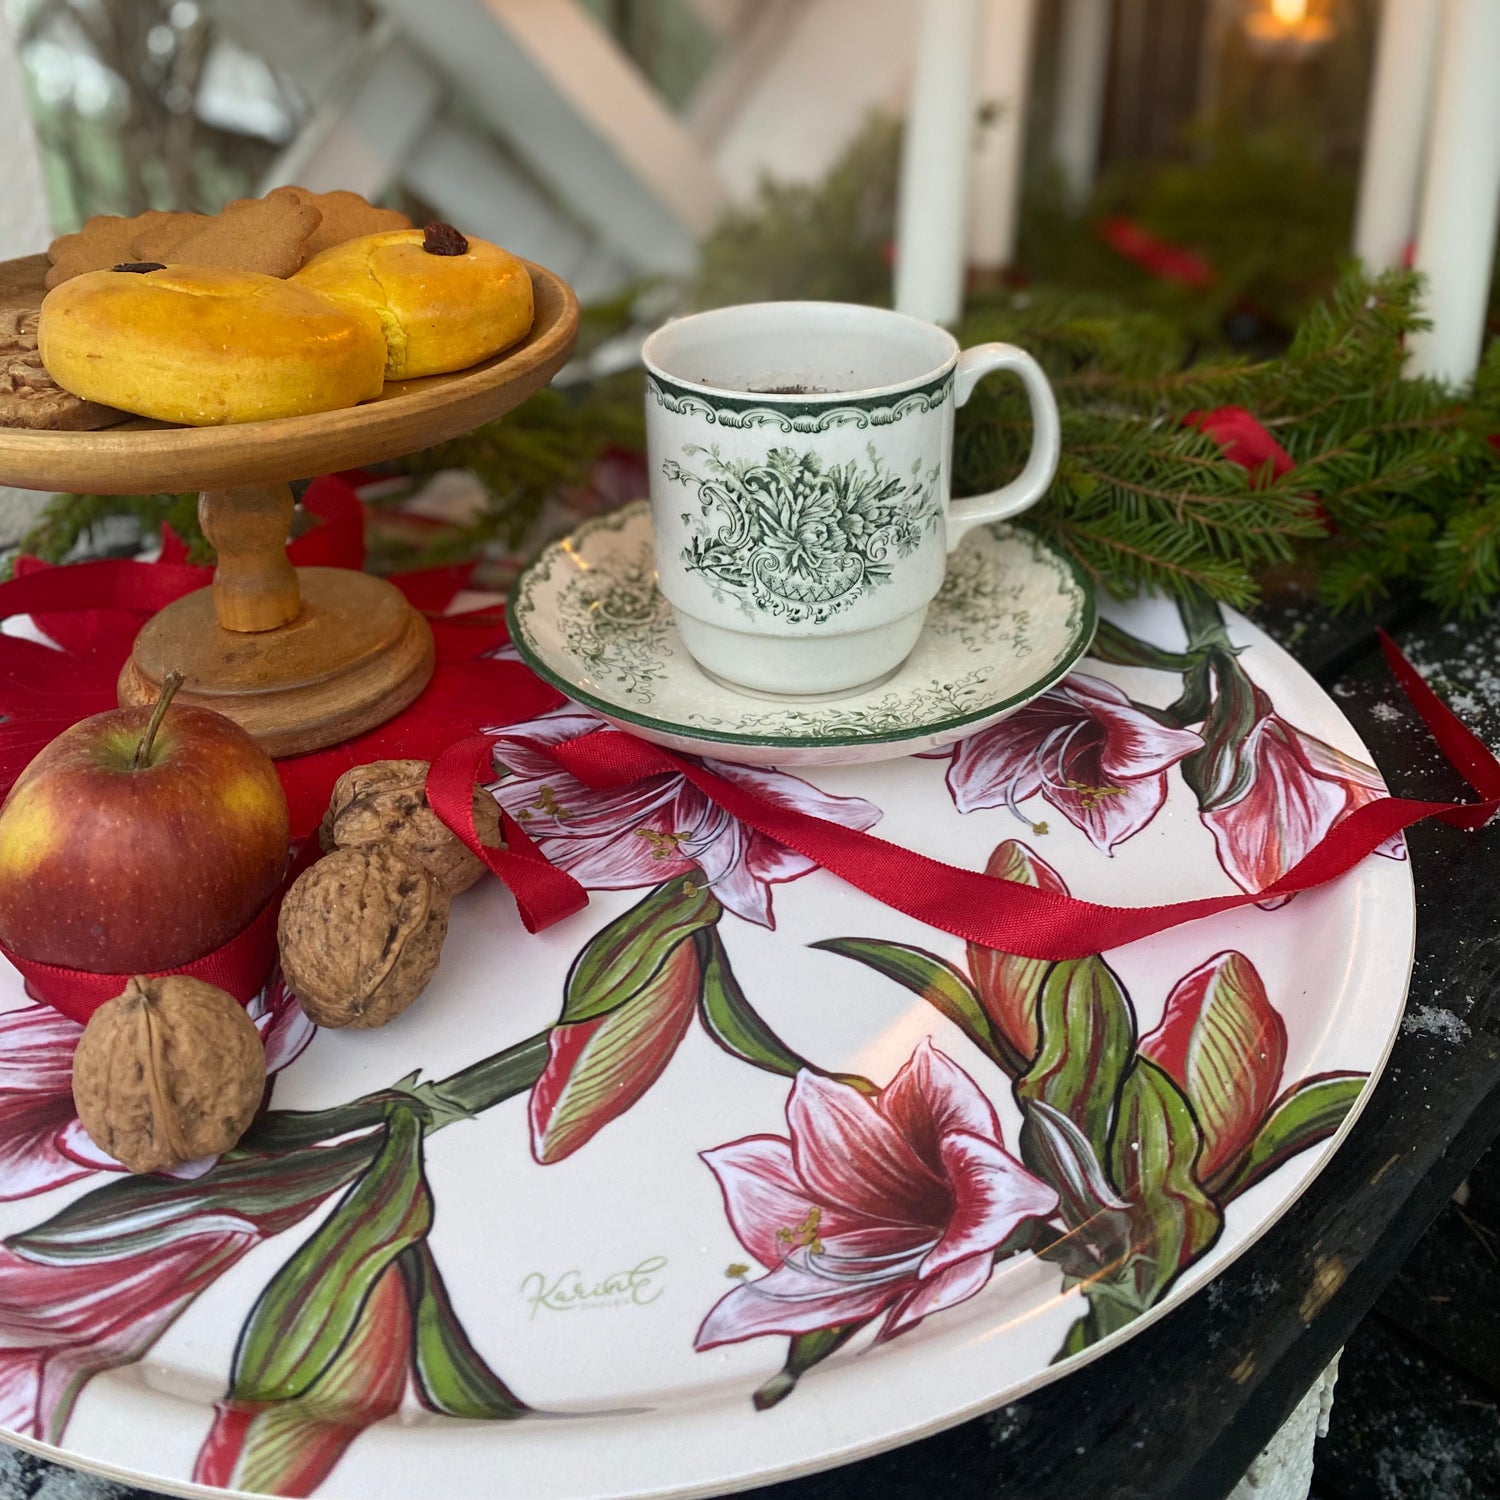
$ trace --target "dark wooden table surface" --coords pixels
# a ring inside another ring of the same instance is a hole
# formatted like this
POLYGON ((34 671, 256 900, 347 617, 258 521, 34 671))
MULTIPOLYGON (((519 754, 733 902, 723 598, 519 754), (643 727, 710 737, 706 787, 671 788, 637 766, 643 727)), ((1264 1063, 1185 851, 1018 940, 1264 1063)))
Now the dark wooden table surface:
MULTIPOLYGON (((1114 1352, 1022 1401, 876 1459, 755 1492, 763 1500, 1001 1500, 1221 1500, 1397 1276, 1420 1239, 1500 1131, 1500 831, 1476 836, 1434 823, 1409 834, 1418 900, 1417 958, 1404 1027, 1371 1102, 1313 1188, 1263 1239, 1198 1295, 1114 1352)), ((1469 792, 1441 760, 1376 655, 1371 621, 1332 621, 1289 596, 1259 612, 1258 619, 1320 678, 1364 738, 1394 791, 1421 797, 1461 798, 1469 792)), ((1500 623, 1445 623, 1416 607, 1398 607, 1382 616, 1433 682, 1491 745, 1500 745, 1500 623)), ((5 1500, 148 1500, 141 1492, 75 1481, 52 1466, 0 1447, 0 1496, 5 1500)), ((1429 1487, 1392 1494, 1428 1497, 1460 1492, 1429 1487)), ((1471 1493, 1491 1494, 1492 1469, 1471 1493)), ((1462 1297, 1451 1315, 1463 1325, 1462 1297)))

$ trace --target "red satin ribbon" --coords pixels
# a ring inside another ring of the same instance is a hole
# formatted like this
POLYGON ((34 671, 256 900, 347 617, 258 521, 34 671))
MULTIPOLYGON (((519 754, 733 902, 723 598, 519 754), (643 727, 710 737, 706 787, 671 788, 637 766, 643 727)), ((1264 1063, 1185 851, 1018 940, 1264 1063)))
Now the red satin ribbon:
MULTIPOLYGON (((1484 800, 1455 805, 1387 797, 1365 805, 1338 824, 1296 867, 1264 890, 1143 908, 1108 907, 964 870, 774 803, 694 762, 615 730, 600 730, 552 749, 559 764, 590 786, 611 787, 652 776, 682 775, 732 815, 889 905, 937 928, 1002 951, 1043 959, 1075 958, 1120 946, 1190 920, 1322 884, 1346 872, 1397 831, 1432 816, 1463 828, 1479 828, 1500 805, 1500 763, 1434 694, 1383 632, 1380 639, 1393 671, 1442 749, 1484 800)), ((535 932, 582 909, 588 897, 577 881, 548 862, 518 823, 502 813, 507 848, 494 850, 481 844, 472 815, 472 788, 493 778, 491 735, 466 736, 435 759, 428 778, 428 797, 440 817, 514 893, 526 929, 535 932)), ((205 579, 207 572, 178 565, 96 562, 27 574, 4 586, 6 614, 72 614, 86 598, 89 610, 154 611, 205 579)), ((176 971, 202 977, 247 1000, 260 988, 274 958, 277 899, 226 947, 176 971)), ((88 974, 29 963, 8 954, 38 996, 80 1021, 120 990, 126 976, 88 974)), ((1228 446, 1227 455, 1241 462, 1270 460, 1279 471, 1278 452, 1249 452, 1244 441, 1265 431, 1225 420, 1241 418, 1239 408, 1193 415, 1228 446)), ((540 706, 518 692, 505 717, 520 720, 540 706)), ((539 687, 520 666, 512 667, 519 679, 539 687)))
POLYGON ((1319 886, 1348 871, 1393 835, 1430 816, 1464 828, 1479 828, 1500 805, 1500 763, 1431 691, 1383 631, 1380 642, 1397 678, 1446 755, 1484 800, 1453 804, 1388 797, 1366 804, 1342 820, 1291 870, 1263 890, 1143 907, 1116 907, 1090 902, 957 867, 899 847, 877 837, 799 812, 666 750, 613 729, 598 730, 550 748, 562 768, 592 788, 605 789, 660 775, 681 775, 732 816, 837 875, 878 900, 933 927, 1004 952, 1050 961, 1078 958, 1113 949, 1193 920, 1319 886))
POLYGON ((472 795, 474 786, 494 779, 493 751, 495 742, 491 736, 477 735, 454 744, 431 764, 426 784, 427 800, 442 822, 513 892, 524 927, 532 934, 582 909, 589 902, 585 889, 570 875, 549 863, 518 822, 502 809, 501 822, 507 848, 498 850, 481 843, 473 815, 472 795))
MULTIPOLYGON (((278 958, 277 929, 282 899, 293 881, 322 853, 315 839, 307 841, 292 862, 281 887, 250 923, 221 947, 186 964, 147 976, 186 975, 216 986, 228 992, 243 1005, 248 1004, 263 987, 278 958)), ((98 973, 55 966, 24 959, 0 943, 0 953, 21 973, 29 993, 80 1024, 86 1024, 95 1010, 122 992, 131 975, 98 973)))

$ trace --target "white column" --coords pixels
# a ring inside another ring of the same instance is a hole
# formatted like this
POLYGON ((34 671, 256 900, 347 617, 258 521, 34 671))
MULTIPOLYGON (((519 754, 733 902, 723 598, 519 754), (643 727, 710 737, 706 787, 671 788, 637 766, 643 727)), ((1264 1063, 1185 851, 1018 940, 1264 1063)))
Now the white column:
POLYGON ((903 145, 898 201, 895 295, 896 309, 930 321, 952 323, 961 311, 966 252, 966 229, 980 0, 925 0, 903 145))
POLYGON ((1426 310, 1433 327, 1409 338, 1408 372, 1462 385, 1472 378, 1479 360, 1500 208, 1500 90, 1495 75, 1500 56, 1500 0, 1444 0, 1434 108, 1417 233, 1416 269, 1427 278, 1426 310))
POLYGON ((1402 264, 1414 231, 1423 152, 1427 137, 1441 15, 1441 0, 1384 0, 1368 108, 1353 246, 1356 255, 1374 270, 1402 264))
MULTIPOLYGON (((35 254, 46 249, 53 233, 20 60, 4 8, 0 5, 0 138, 5 144, 0 149, 0 260, 35 254)), ((34 522, 46 497, 39 492, 0 486, 0 546, 14 543, 34 522)))
POLYGON ((1052 125, 1052 161, 1059 171, 1069 200, 1076 206, 1084 202, 1093 187, 1097 170, 1108 71, 1113 0, 1063 0, 1060 26, 1057 83, 1052 125))
POLYGON ((39 158, 28 106, 28 96, 12 31, 0 6, 0 138, 7 142, 0 154, 0 204, 5 205, 0 217, 0 260, 44 251, 53 236, 39 158))
POLYGON ((993 113, 976 136, 971 169, 968 256, 970 263, 985 270, 1003 269, 1014 261, 1025 160, 1025 129, 1032 44, 1035 28, 1035 0, 983 0, 975 100, 978 106, 993 113))

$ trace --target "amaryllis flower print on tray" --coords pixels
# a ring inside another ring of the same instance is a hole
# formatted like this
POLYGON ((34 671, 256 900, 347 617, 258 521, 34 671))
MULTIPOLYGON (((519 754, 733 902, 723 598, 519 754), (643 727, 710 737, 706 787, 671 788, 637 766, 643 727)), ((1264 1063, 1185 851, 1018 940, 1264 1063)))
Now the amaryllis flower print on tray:
MULTIPOLYGON (((0 1014, 0 1202, 27 1197, 99 1171, 124 1170, 92 1142, 79 1124, 73 1103, 71 1081, 72 1056, 84 1028, 44 1004, 34 1003, 0 1014)), ((314 1029, 277 971, 248 1008, 266 1047, 268 1083, 309 1045, 314 1029)), ((176 1168, 175 1176, 201 1175, 213 1165, 211 1159, 176 1168)))
POLYGON ((768 1334, 798 1335, 884 1316, 877 1339, 886 1340, 915 1327, 922 1319, 971 1298, 988 1282, 1000 1247, 1028 1220, 1044 1220, 1057 1211, 1059 1195, 1006 1150, 995 1110, 973 1079, 925 1039, 887 1087, 873 1098, 850 1085, 806 1072, 797 1075, 786 1106, 787 1136, 750 1136, 702 1153, 717 1179, 735 1235, 767 1274, 744 1278, 708 1313, 694 1341, 699 1350, 768 1334))
POLYGON ((1007 808, 1027 824, 1019 805, 1038 795, 1087 835, 1095 846, 1107 853, 1145 827, 1164 805, 1168 792, 1167 771, 1202 746, 1202 738, 1191 730, 1166 726, 1132 703, 1118 687, 1097 677, 1075 674, 1009 718, 960 742, 953 752, 947 782, 958 810, 965 813, 988 808, 1007 808))
MULTIPOLYGON (((552 862, 592 890, 646 888, 699 868, 719 902, 734 914, 763 926, 773 926, 771 886, 795 879, 816 868, 811 862, 732 818, 679 775, 663 775, 610 791, 593 791, 563 771, 545 747, 601 727, 604 720, 570 704, 530 721, 507 728, 496 737, 496 767, 508 772, 495 794, 552 862)), ((802 779, 782 772, 706 761, 715 774, 751 787, 773 801, 844 826, 866 831, 878 821, 881 810, 862 798, 828 795, 802 779)))
MULTIPOLYGON (((1310 962, 1256 969, 1267 943, 1309 932, 1297 913, 1246 911, 1233 929, 1186 929, 1165 944, 1053 964, 892 922, 877 906, 720 813, 674 775, 598 794, 563 773, 547 748, 603 722, 570 704, 497 735, 499 797, 551 857, 608 899, 536 941, 507 927, 502 1003, 526 986, 529 1022, 500 1002, 481 1012, 502 1050, 465 1045, 481 1028, 436 993, 401 1022, 413 1039, 463 1037, 444 1076, 380 1071, 347 1088, 333 1040, 313 1052, 297 1094, 319 1107, 267 1109, 233 1151, 170 1176, 129 1177, 91 1148, 73 1116, 68 1072, 79 1028, 35 1004, 0 1013, 0 1427, 109 1463, 112 1453, 90 1446, 122 1388, 144 1401, 155 1375, 103 1375, 148 1359, 193 1379, 205 1398, 178 1401, 166 1480, 267 1494, 384 1493, 370 1473, 432 1437, 446 1453, 473 1446, 478 1422, 528 1423, 499 1455, 570 1438, 553 1409, 584 1415, 551 1350, 579 1335, 608 1380, 642 1348, 675 1359, 674 1391, 767 1361, 771 1378, 732 1392, 728 1426, 797 1392, 812 1425, 839 1395, 842 1360, 920 1360, 991 1330, 1015 1297, 1058 1314, 993 1342, 1005 1380, 1100 1345, 1216 1270, 1312 1162, 1268 1178, 1342 1129, 1375 1049, 1357 1025, 1328 1042, 1310 962), (529 1322, 514 1274, 544 1239, 591 1281, 640 1252, 714 1241, 712 1254, 676 1257, 667 1315, 529 1322), (69 1433, 69 1414, 94 1376, 100 1379, 69 1433), (558 1205, 539 1235, 534 1206, 558 1205), (489 1238, 464 1242, 465 1217, 489 1238)), ((1373 772, 1300 726, 1338 737, 1307 700, 1251 682, 1256 662, 1211 608, 1183 615, 1187 646, 1158 647, 1108 626, 1095 647, 1104 676, 1075 676, 1001 726, 936 757, 828 780, 879 798, 901 830, 923 817, 984 841, 989 875, 1056 893, 1113 869, 1120 901, 1158 832, 1195 857, 1183 894, 1235 880, 1261 883, 1380 786, 1373 772), (1086 836, 1043 839, 1011 824, 1069 820, 1086 836)), ((786 804, 858 829, 878 823, 880 808, 784 773, 714 765, 786 804)), ((296 1057, 312 1030, 282 986, 257 1007, 272 1072, 296 1057)), ((789 1424, 757 1421, 770 1454, 789 1424)), ((1357 950, 1342 932, 1331 963, 1357 950)), ((156 1434, 121 1438, 133 1455, 156 1434)))
MULTIPOLYGON (((967 970, 920 947, 877 938, 843 936, 815 946, 852 959, 912 991, 952 1023, 1006 1075, 1025 1122, 1017 1145, 1026 1169, 1057 1195, 1060 1230, 1038 1225, 1022 1246, 1061 1268, 1065 1287, 1081 1289, 1086 1306, 1058 1353, 1060 1357, 1088 1347, 1154 1306, 1218 1240, 1228 1204, 1292 1156, 1333 1135, 1364 1088, 1364 1075, 1352 1072, 1315 1075, 1283 1088, 1287 1031, 1253 962, 1237 950, 1215 953, 1172 984, 1156 1029, 1140 1038, 1135 1006, 1123 983, 1101 956, 1049 964, 998 954, 970 943, 967 970)), ((1062 877, 1025 845, 1011 840, 996 848, 986 868, 999 877, 1065 893, 1062 877)), ((867 1321, 850 1296, 837 1342, 823 1324, 824 1347, 797 1348, 813 1324, 800 1324, 774 1399, 787 1395, 800 1375, 850 1336, 847 1322, 867 1321)), ((726 1186, 735 1233, 758 1260, 769 1242, 750 1240, 726 1186)), ((821 1231, 827 1199, 803 1192, 815 1214, 809 1223, 821 1231)), ((788 1212, 799 1200, 787 1197, 775 1209, 788 1212)), ((799 1150, 794 1175, 806 1177, 799 1150)))
POLYGON ((364 1430, 397 1414, 409 1393, 432 1413, 475 1420, 515 1420, 530 1412, 478 1353, 453 1308, 428 1239, 434 1201, 424 1173, 424 1122, 414 1110, 395 1104, 367 1169, 263 1291, 240 1332, 229 1386, 200 1450, 193 1477, 198 1483, 291 1496, 310 1495, 364 1430))
MULTIPOLYGON (((1205 726, 1206 748, 1182 769, 1199 798, 1201 819, 1212 833, 1220 863, 1236 884, 1246 891, 1262 890, 1292 869, 1338 822, 1359 807, 1386 794, 1377 770, 1298 728, 1276 712, 1268 695, 1249 680, 1237 662, 1224 661, 1215 674, 1220 689, 1205 726), (1248 732, 1235 708, 1240 701, 1248 708, 1248 732), (1215 731, 1226 720, 1231 720, 1221 735, 1215 731)), ((1392 858, 1404 858, 1404 844, 1397 834, 1377 852, 1392 858)))
POLYGON ((78 1393, 94 1373, 135 1362, 194 1299, 262 1241, 296 1224, 364 1168, 372 1147, 356 1140, 281 1157, 234 1153, 208 1175, 190 1182, 157 1176, 115 1177, 32 1229, 9 1237, 0 1251, 0 1426, 46 1441, 58 1441, 78 1393))

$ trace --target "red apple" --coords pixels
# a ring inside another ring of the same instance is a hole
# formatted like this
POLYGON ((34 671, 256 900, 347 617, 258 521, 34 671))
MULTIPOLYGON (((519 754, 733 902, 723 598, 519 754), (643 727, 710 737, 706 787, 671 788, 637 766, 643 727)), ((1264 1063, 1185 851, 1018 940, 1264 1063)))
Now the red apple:
POLYGON ((174 681, 156 706, 102 712, 71 727, 45 747, 23 771, 0 809, 0 940, 21 958, 94 972, 143 974, 175 968, 218 948, 246 926, 277 890, 288 864, 289 826, 285 797, 273 762, 245 731, 220 713, 169 703, 174 681))

